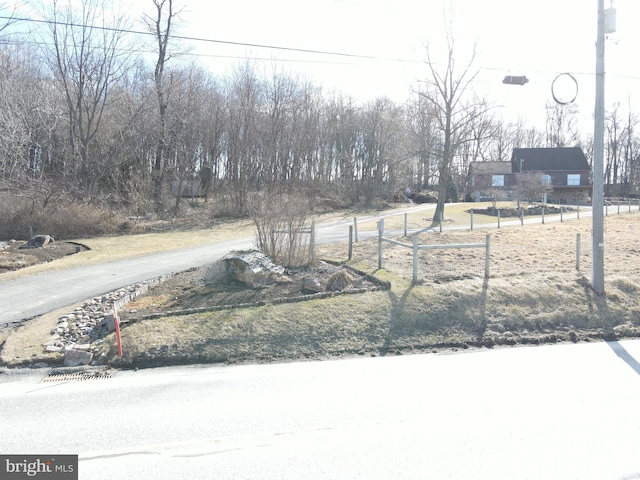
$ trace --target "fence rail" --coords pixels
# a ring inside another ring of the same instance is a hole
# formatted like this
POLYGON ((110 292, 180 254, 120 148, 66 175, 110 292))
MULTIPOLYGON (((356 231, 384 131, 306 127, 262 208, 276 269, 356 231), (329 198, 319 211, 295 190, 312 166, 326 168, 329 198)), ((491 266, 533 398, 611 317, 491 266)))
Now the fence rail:
POLYGON ((419 256, 418 254, 420 250, 436 250, 455 249, 478 248, 485 248, 485 270, 484 274, 485 278, 489 278, 490 272, 490 235, 487 234, 484 243, 448 244, 441 244, 421 245, 418 243, 419 239, 417 235, 412 236, 412 244, 410 244, 389 238, 383 236, 383 230, 379 228, 378 243, 378 268, 383 269, 383 243, 385 242, 400 246, 404 248, 410 248, 413 250, 412 261, 413 267, 412 282, 415 284, 418 280, 418 262, 419 256))

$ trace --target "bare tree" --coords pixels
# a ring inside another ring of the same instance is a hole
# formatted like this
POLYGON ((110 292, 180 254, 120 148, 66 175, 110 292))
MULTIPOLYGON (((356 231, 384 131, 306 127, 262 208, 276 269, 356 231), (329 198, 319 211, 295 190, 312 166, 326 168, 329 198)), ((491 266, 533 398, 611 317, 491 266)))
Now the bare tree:
POLYGON ((605 149, 605 171, 604 176, 605 186, 605 190, 609 195, 609 186, 613 184, 618 184, 619 176, 622 137, 623 133, 621 128, 618 110, 619 108, 619 103, 616 103, 605 118, 605 130, 606 134, 605 149))
POLYGON ((465 95, 469 90, 478 73, 471 70, 475 56, 475 50, 467 64, 459 71, 456 67, 454 48, 454 41, 450 32, 447 33, 447 61, 440 70, 439 65, 432 62, 430 52, 427 46, 427 64, 430 74, 426 82, 426 87, 418 92, 430 105, 436 121, 436 126, 441 138, 441 146, 437 154, 440 162, 438 172, 439 187, 438 200, 434 217, 434 222, 438 222, 443 218, 452 164, 457 151, 462 144, 472 140, 471 127, 477 123, 478 119, 485 115, 489 108, 485 101, 477 98, 465 102, 465 95))
POLYGON ((11 9, 11 14, 3 16, 3 22, 0 23, 0 40, 4 39, 6 35, 7 36, 12 34, 5 31, 17 22, 19 21, 16 17, 16 13, 18 8, 19 2, 15 2, 12 7, 9 7, 1 3, 0 4, 0 8, 9 10, 11 9))
POLYGON ((564 105, 553 102, 547 102, 546 107, 547 112, 545 129, 546 143, 546 147, 558 147, 573 146, 577 144, 579 136, 577 125, 577 117, 578 109, 575 104, 564 105))
POLYGON ((233 215, 242 215, 246 213, 248 192, 250 188, 258 189, 260 185, 259 165, 258 158, 259 150, 258 115, 264 103, 264 86, 258 77, 252 65, 247 62, 235 69, 232 78, 227 85, 228 107, 227 115, 228 119, 227 138, 225 155, 226 159, 225 169, 228 189, 233 206, 233 215))
POLYGON ((144 15, 143 20, 149 31, 154 35, 157 45, 157 58, 154 73, 154 80, 158 106, 159 124, 157 134, 157 140, 152 170, 152 175, 154 187, 154 200, 157 212, 163 210, 164 159, 167 142, 167 112, 169 105, 169 89, 170 77, 168 81, 166 74, 166 66, 171 57, 169 53, 169 42, 173 33, 173 23, 180 12, 174 9, 174 0, 152 0, 154 7, 154 15, 144 15))
POLYGON ((518 199, 521 200, 531 202, 544 200, 546 194, 551 192, 553 188, 550 184, 545 182, 543 172, 526 172, 517 174, 517 183, 516 187, 518 191, 518 199))
MULTIPOLYGON (((637 186, 640 182, 640 139, 637 134, 636 128, 640 120, 637 113, 632 112, 630 104, 629 106, 626 123, 624 129, 622 148, 623 167, 625 174, 624 180, 629 188, 632 184, 637 186)), ((626 193, 629 194, 628 190, 626 193)))
POLYGON ((437 162, 434 161, 435 157, 436 145, 440 142, 436 131, 435 116, 431 111, 431 104, 423 96, 418 95, 408 103, 406 110, 406 150, 413 159, 412 172, 407 187, 412 188, 422 189, 434 183, 437 176, 437 162))
POLYGON ((91 149, 98 134, 112 88, 126 72, 129 54, 123 44, 127 25, 123 17, 116 13, 110 18, 104 13, 110 11, 110 3, 105 0, 81 0, 79 9, 76 1, 61 5, 58 0, 54 0, 51 11, 48 12, 50 29, 53 41, 54 53, 50 60, 52 69, 61 88, 66 102, 72 169, 73 173, 84 182, 84 196, 92 198, 97 181, 105 174, 105 170, 98 167, 92 154, 91 149))

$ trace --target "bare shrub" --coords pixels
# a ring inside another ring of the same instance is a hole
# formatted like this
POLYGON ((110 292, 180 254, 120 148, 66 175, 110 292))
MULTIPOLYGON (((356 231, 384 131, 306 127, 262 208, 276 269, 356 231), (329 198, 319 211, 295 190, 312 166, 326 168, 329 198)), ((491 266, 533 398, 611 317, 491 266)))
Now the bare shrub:
POLYGON ((256 226, 256 247, 276 262, 288 266, 295 266, 310 263, 314 257, 309 239, 309 231, 305 223, 311 210, 310 202, 307 198, 299 196, 283 194, 274 194, 270 195, 261 193, 250 197, 248 204, 249 212, 256 226))
POLYGON ((341 269, 331 275, 327 282, 329 291, 341 291, 353 287, 356 280, 355 276, 345 269, 341 269))
POLYGON ((116 216, 101 208, 93 205, 66 201, 58 201, 43 207, 32 199, 28 197, 16 196, 5 196, 0 202, 0 239, 28 239, 30 234, 46 234, 51 235, 58 239, 67 239, 101 235, 116 232, 119 222, 116 216))

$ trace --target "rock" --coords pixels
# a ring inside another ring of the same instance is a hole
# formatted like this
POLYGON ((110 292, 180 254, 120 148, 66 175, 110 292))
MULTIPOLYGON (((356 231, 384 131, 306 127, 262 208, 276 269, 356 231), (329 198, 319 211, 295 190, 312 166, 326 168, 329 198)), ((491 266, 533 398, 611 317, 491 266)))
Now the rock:
POLYGON ((614 327, 613 330, 616 335, 620 337, 634 337, 640 335, 640 327, 635 327, 632 323, 628 322, 627 323, 614 327))
POLYGON ((50 243, 54 241, 54 238, 48 235, 36 235, 31 237, 26 244, 21 246, 20 248, 42 248, 46 246, 50 243))
POLYGON ((233 252, 223 257, 226 274, 235 279, 255 288, 274 283, 285 274, 284 267, 275 264, 270 258, 258 251, 254 250, 249 251, 233 252))
POLYGON ((109 333, 115 331, 115 318, 112 312, 104 317, 106 329, 109 333))
POLYGON ((72 367, 84 365, 88 365, 91 361, 93 357, 93 354, 89 352, 74 349, 67 351, 64 357, 63 364, 68 367, 72 367))
POLYGON ((425 193, 413 193, 408 196, 409 200, 410 198, 414 203, 418 204, 429 203, 437 203, 438 199, 435 197, 429 194, 425 193))
POLYGON ((302 289, 306 292, 317 293, 324 291, 324 287, 320 284, 318 280, 312 277, 305 277, 303 280, 303 285, 302 289))

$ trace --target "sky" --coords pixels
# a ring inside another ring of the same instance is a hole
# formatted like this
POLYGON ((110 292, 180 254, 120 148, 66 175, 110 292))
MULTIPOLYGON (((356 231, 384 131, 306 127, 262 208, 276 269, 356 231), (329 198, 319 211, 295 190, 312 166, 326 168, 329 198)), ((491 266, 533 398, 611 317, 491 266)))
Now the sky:
MULTIPOLYGON (((399 103, 407 100, 419 82, 430 75, 425 64, 428 50, 435 65, 443 65, 447 51, 446 30, 451 31, 456 63, 462 71, 476 51, 471 70, 478 73, 472 87, 476 93, 488 97, 508 120, 520 118, 537 125, 544 124, 547 103, 552 101, 551 84, 561 73, 571 73, 578 83, 578 94, 575 102, 584 117, 591 118, 595 101, 595 46, 597 22, 597 0, 192 0, 173 0, 182 11, 174 33, 211 41, 183 41, 181 47, 190 51, 189 61, 195 60, 215 74, 224 76, 246 58, 251 58, 258 68, 269 74, 275 62, 279 68, 322 85, 325 91, 340 91, 363 103, 384 95, 399 103), (531 81, 524 86, 502 85, 504 75, 526 75, 531 81)), ((616 31, 606 40, 606 108, 617 102, 640 113, 640 66, 636 51, 640 44, 640 0, 605 0, 605 8, 616 8, 616 31)), ((133 19, 152 10, 152 0, 129 0, 126 4, 133 19)), ((565 74, 555 83, 561 93, 572 93, 574 86, 565 74)), ((141 30, 140 22, 132 25, 141 30)))
MULTIPOLYGON (((363 102, 385 95, 398 102, 406 100, 419 81, 429 75, 425 64, 427 45, 433 62, 443 62, 447 53, 446 30, 452 31, 456 64, 464 69, 476 51, 471 71, 479 71, 472 88, 479 94, 488 96, 509 119, 523 117, 537 124, 544 123, 546 102, 552 101, 551 84, 561 73, 571 73, 578 83, 576 104, 584 115, 591 118, 595 101, 595 44, 597 28, 597 0, 537 0, 533 1, 491 0, 238 0, 231 1, 183 0, 182 27, 185 35, 225 41, 347 54, 355 56, 331 55, 216 43, 197 42, 196 51, 204 57, 198 57, 214 71, 226 71, 237 59, 249 57, 268 70, 275 59, 282 68, 302 75, 324 86, 327 91, 334 89, 348 94, 363 102), (526 75, 531 81, 525 86, 502 85, 504 75, 526 75)), ((640 0, 605 0, 605 8, 616 8, 616 32, 608 36, 605 47, 606 71, 605 103, 608 109, 614 102, 640 110, 640 64, 637 60, 637 50, 640 45, 640 0)), ((556 81, 557 93, 571 94, 575 86, 565 74, 556 81)))

